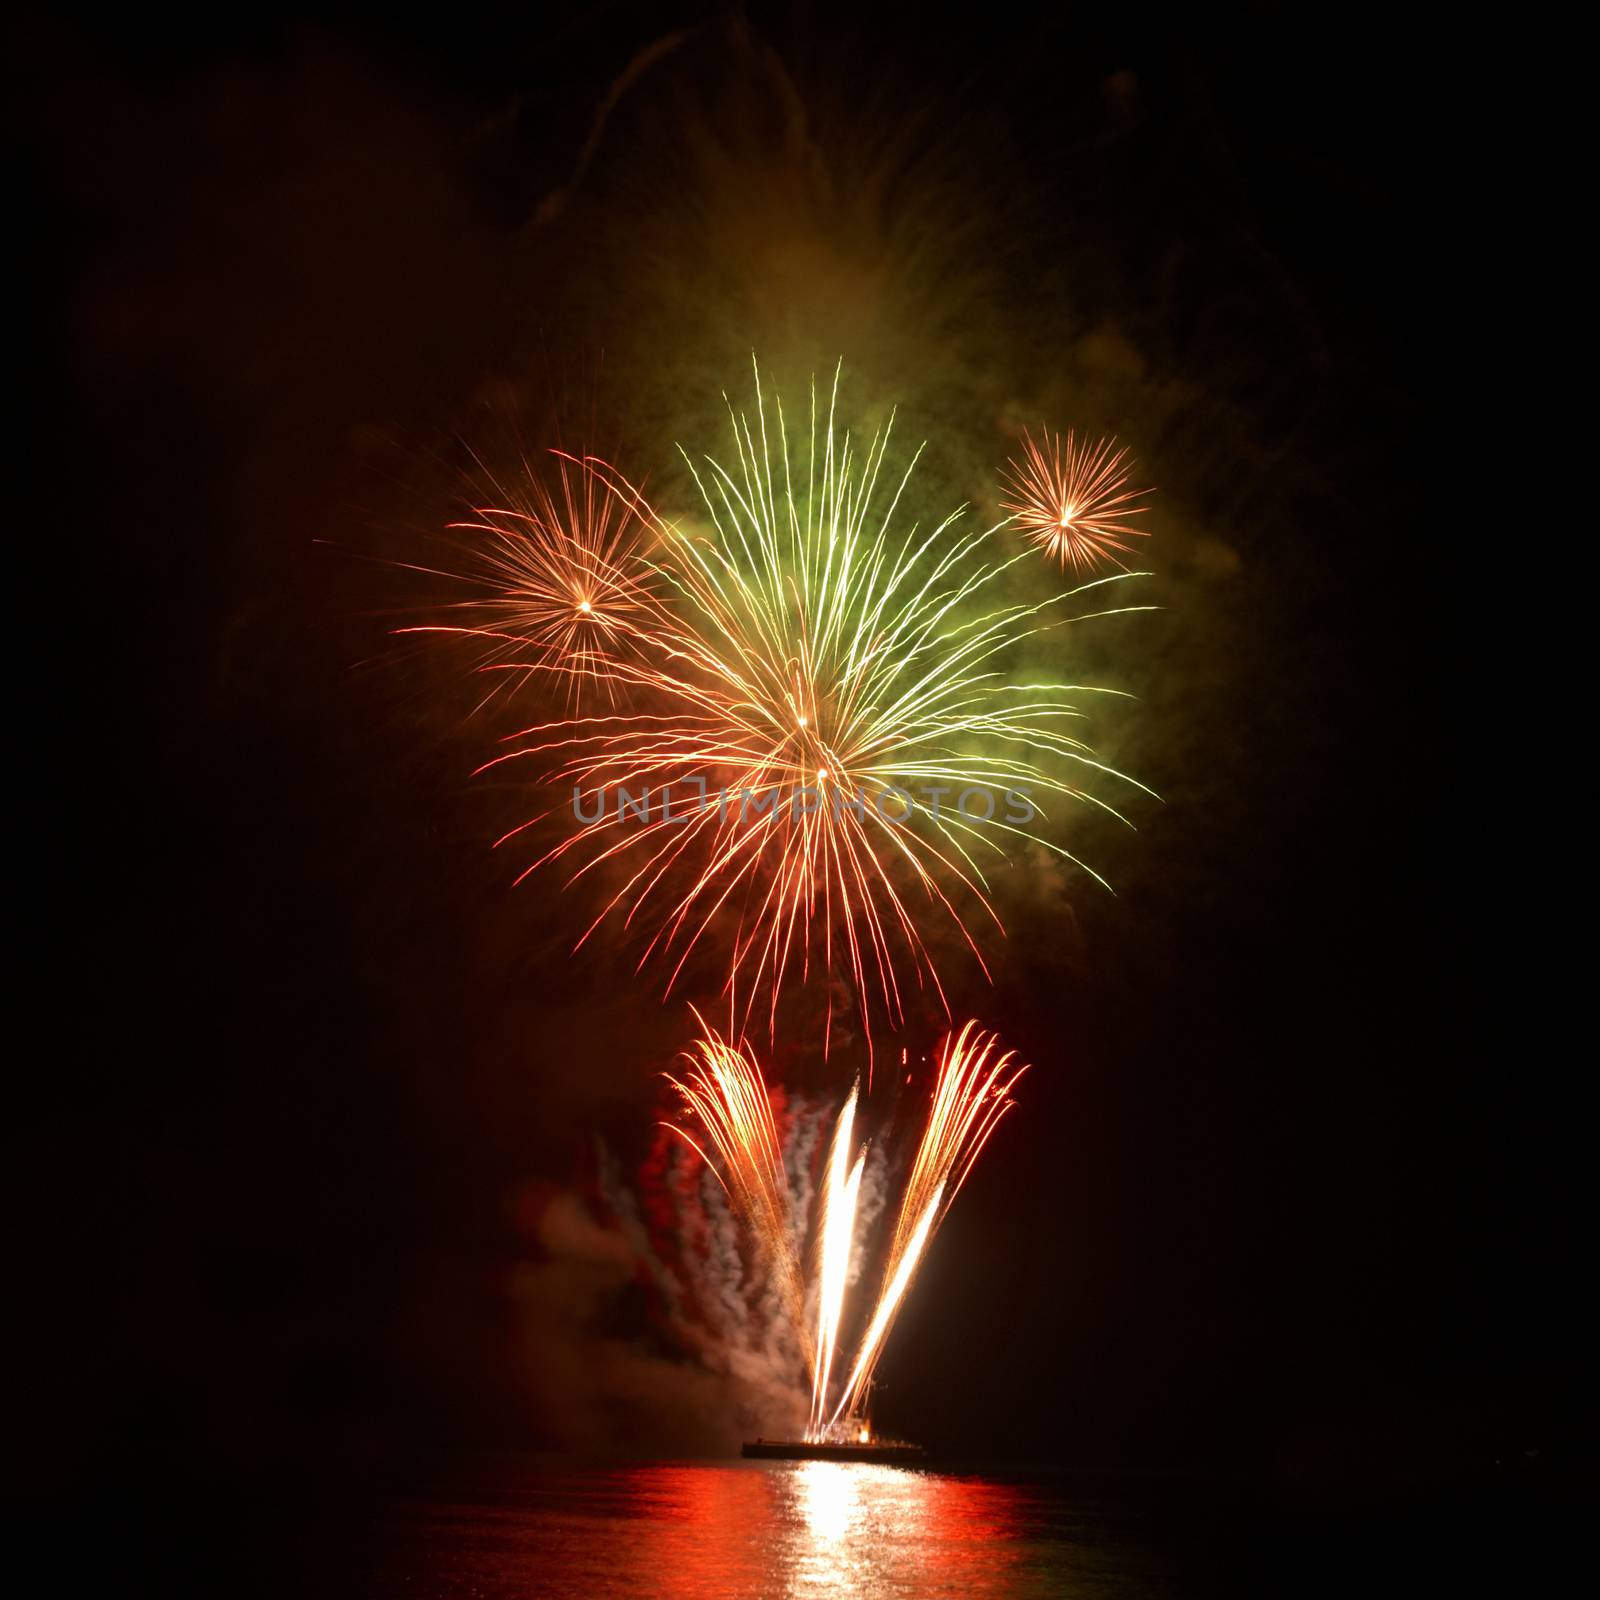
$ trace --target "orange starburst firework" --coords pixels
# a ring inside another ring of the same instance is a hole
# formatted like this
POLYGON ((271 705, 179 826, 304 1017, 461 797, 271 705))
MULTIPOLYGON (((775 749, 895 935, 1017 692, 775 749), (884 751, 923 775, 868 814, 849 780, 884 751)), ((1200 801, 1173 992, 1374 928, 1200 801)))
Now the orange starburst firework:
POLYGON ((546 471, 524 459, 520 476, 505 485, 486 475, 493 498, 474 506, 470 517, 448 524, 464 552, 460 570, 446 574, 474 591, 445 609, 461 619, 398 630, 455 636, 478 645, 477 667, 501 675, 496 686, 510 692, 534 677, 558 677, 574 710, 597 688, 616 704, 618 684, 610 664, 636 650, 639 631, 650 615, 649 576, 643 557, 645 526, 626 501, 608 490, 580 461, 554 449, 546 471))
POLYGON ((1092 444, 1068 430, 1064 438, 1042 429, 1040 441, 1024 430, 1022 456, 1007 463, 1005 485, 1009 497, 1002 506, 1044 552, 1077 571, 1089 571, 1103 561, 1122 567, 1114 552, 1129 552, 1128 536, 1147 536, 1132 520, 1147 510, 1150 491, 1128 489, 1129 453, 1108 437, 1092 444))

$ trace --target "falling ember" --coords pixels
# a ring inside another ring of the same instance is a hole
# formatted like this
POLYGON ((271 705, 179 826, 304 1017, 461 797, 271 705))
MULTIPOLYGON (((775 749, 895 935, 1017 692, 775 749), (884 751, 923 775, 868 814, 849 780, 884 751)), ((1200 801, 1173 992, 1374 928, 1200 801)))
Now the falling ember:
MULTIPOLYGON (((1126 821, 1099 791, 1108 783, 1144 788, 1097 760, 1079 736, 1086 696, 1118 692, 1019 674, 1017 655, 1032 636, 1131 606, 1075 614, 1064 602, 1127 573, 1033 602, 1002 600, 995 587, 1022 555, 997 556, 990 529, 958 530, 958 512, 926 531, 902 507, 916 456, 896 472, 887 466, 887 429, 861 448, 834 421, 835 393, 792 448, 783 412, 758 389, 755 417, 734 416, 735 466, 689 463, 713 527, 710 536, 674 527, 601 462, 589 465, 656 535, 647 618, 629 651, 583 665, 629 710, 532 724, 488 765, 538 761, 579 824, 529 866, 569 865, 568 884, 604 869, 619 878, 579 944, 613 913, 649 934, 639 964, 658 953, 671 959, 669 993, 702 940, 723 942, 725 992, 767 1006, 772 1037, 785 978, 840 977, 854 989, 870 1051, 876 1021, 902 1022, 908 984, 945 994, 925 934, 933 907, 984 966, 978 935, 986 925, 1003 934, 985 875, 1020 838, 1094 872, 1038 824, 1046 799, 1088 805, 1126 821)), ((504 845, 544 818, 538 816, 505 834, 504 845)))
POLYGON ((583 464, 560 451, 550 451, 554 469, 542 472, 525 459, 520 473, 511 483, 488 482, 494 498, 448 528, 463 540, 459 570, 435 574, 469 586, 469 595, 448 605, 441 621, 397 631, 452 636, 478 645, 477 668, 501 675, 497 687, 516 690, 535 675, 563 685, 569 706, 578 708, 588 692, 601 687, 614 705, 617 686, 605 666, 611 659, 634 650, 640 629, 650 614, 648 576, 641 554, 644 528, 638 517, 583 464))
POLYGON ((1003 507, 1042 550, 1076 571, 1088 571, 1103 561, 1121 567, 1113 551, 1129 552, 1128 536, 1147 537, 1147 530, 1134 526, 1132 520, 1147 511, 1149 490, 1128 490, 1129 453, 1107 437, 1091 445, 1068 430, 1064 440, 1043 430, 1040 442, 1025 430, 1023 457, 1008 463, 1005 476, 1009 497, 1003 507))

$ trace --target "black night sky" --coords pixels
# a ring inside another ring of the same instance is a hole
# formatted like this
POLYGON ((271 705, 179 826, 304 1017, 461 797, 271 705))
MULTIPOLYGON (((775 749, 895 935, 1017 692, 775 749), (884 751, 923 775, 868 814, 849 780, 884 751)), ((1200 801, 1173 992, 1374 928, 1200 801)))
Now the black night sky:
POLYGON ((38 736, 22 852, 43 882, 18 931, 52 971, 20 1004, 13 1074, 43 1098, 13 1173, 13 1296, 38 1340, 15 1374, 22 1498, 58 1555, 90 1528, 187 1578, 270 1551, 214 1593, 246 1592, 439 1453, 509 1447, 694 1456, 729 1440, 673 1397, 614 1393, 588 1347, 654 1348, 647 1306, 627 1289, 567 1308, 540 1219, 556 1199, 593 1205, 600 1151, 637 1160, 684 1014, 615 947, 569 961, 572 909, 489 851, 507 796, 470 776, 479 750, 460 682, 389 633, 420 595, 400 571, 451 513, 465 441, 545 430, 559 407, 610 411, 626 444, 734 383, 766 316, 782 349, 882 375, 926 428, 1050 392, 1052 352, 1152 466, 1166 519, 1148 559, 1167 584, 1141 633, 1139 769, 1165 797, 1108 862, 1119 893, 1020 906, 984 1012, 1035 1065, 1002 1149, 962 1195, 901 1323, 879 1408, 885 1422, 955 1457, 1189 1473, 1297 1512, 1430 1505, 1517 1471, 1548 1486, 1576 1466, 1586 1362, 1566 1082, 1581 1051, 1552 1032, 1576 962, 1538 898, 1566 865, 1514 794, 1541 738, 1528 590, 1490 503, 1458 517, 1445 484, 1497 469, 1493 404, 1463 427, 1462 338, 1483 386, 1509 335, 1490 263, 1446 251, 1465 153, 1482 192, 1503 184, 1492 97, 1446 109, 1435 42, 1267 4, 1208 15, 1078 7, 903 26, 810 8, 613 5, 585 11, 31 13, 9 27, 26 82, 18 105, 62 440, 15 540, 38 575, 19 604, 38 633, 14 707, 38 736), (816 215, 770 249, 745 203, 800 124, 826 180, 816 215), (182 1558, 154 1509, 172 1496, 205 1531, 182 1558))

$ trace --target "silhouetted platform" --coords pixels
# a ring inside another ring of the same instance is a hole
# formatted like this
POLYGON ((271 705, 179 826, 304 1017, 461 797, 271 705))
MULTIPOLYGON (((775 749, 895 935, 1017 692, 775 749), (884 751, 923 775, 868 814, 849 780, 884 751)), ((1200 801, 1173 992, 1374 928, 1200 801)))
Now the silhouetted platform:
POLYGON ((819 1443, 758 1439, 743 1443, 741 1454, 745 1459, 840 1461, 900 1465, 916 1465, 922 1462, 925 1453, 922 1446, 898 1441, 875 1441, 844 1443, 819 1443))

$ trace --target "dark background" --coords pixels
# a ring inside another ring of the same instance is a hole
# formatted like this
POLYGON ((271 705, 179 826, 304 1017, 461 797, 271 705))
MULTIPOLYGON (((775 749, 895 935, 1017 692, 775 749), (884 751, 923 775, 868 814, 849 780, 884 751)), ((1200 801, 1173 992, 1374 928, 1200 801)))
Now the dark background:
MULTIPOLYGON (((24 1490, 69 1540, 82 1512, 159 1542, 142 1485, 198 1506, 217 1550, 339 1514, 432 1447, 516 1445, 692 1452, 670 1409, 553 1422, 508 1285, 548 1251, 539 1208, 592 1171, 594 1131, 630 1151, 677 1024, 620 960, 567 963, 544 896, 513 895, 484 845, 501 814, 470 782, 471 735, 430 705, 427 669, 385 656, 394 557, 434 516, 442 460, 495 383, 588 384, 608 327, 568 319, 543 260, 528 221, 572 173, 597 105, 635 51, 675 29, 726 29, 720 12, 613 6, 582 15, 216 13, 204 19, 35 15, 15 25, 43 322, 59 350, 64 451, 40 462, 42 512, 16 535, 40 563, 19 717, 39 716, 34 828, 16 837, 47 883, 21 934, 48 952, 52 980, 22 1001, 16 1076, 45 1101, 18 1166, 13 1294, 42 1338, 16 1373, 24 1490)), ((1118 899, 1076 901, 1070 952, 1043 914, 1024 917, 988 1011, 1037 1065, 1004 1151, 962 1196, 896 1336, 882 1420, 955 1454, 1223 1474, 1306 1505, 1383 1500, 1572 1463, 1586 1347, 1569 1233, 1577 1202, 1558 1015, 1572 968, 1529 885, 1562 864, 1552 839, 1511 815, 1537 711, 1514 600, 1493 420, 1463 426, 1461 371, 1500 359, 1510 318, 1492 252, 1454 249, 1454 180, 1497 193, 1516 115, 1490 93, 1447 104, 1435 89, 1464 70, 1438 42, 1266 5, 1200 18, 1086 12, 898 28, 768 7, 747 14, 808 94, 829 60, 919 108, 989 107, 957 131, 981 173, 989 139, 1024 159, 988 224, 1023 240, 1001 278, 1048 252, 1084 326, 1109 323, 1185 401, 1144 443, 1189 525, 1223 529, 1245 575, 1163 636, 1164 810, 1118 860, 1118 899), (1482 493, 1462 511, 1447 486, 1467 473, 1482 493)), ((650 1341, 625 1310, 593 1336, 650 1341)))

